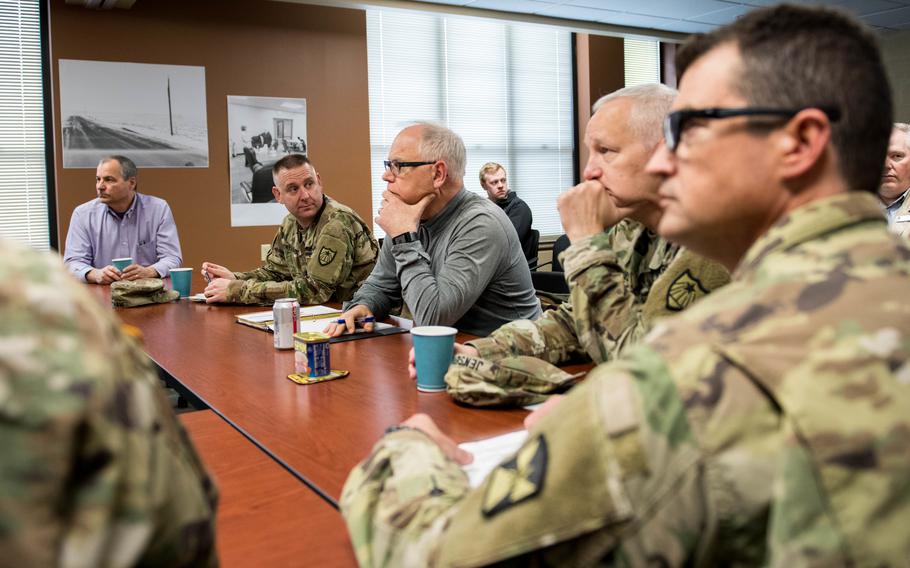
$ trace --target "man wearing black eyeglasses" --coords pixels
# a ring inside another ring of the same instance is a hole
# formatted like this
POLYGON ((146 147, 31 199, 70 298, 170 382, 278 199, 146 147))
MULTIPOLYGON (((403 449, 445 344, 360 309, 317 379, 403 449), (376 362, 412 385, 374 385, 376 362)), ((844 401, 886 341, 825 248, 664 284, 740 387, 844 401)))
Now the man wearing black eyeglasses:
POLYGON ((671 121, 666 143, 653 157, 647 169, 662 177, 660 233, 731 268, 733 282, 654 328, 642 344, 597 369, 533 427, 522 447, 498 466, 473 491, 456 463, 470 459, 424 415, 416 415, 388 433, 346 481, 341 503, 360 565, 478 566, 492 564, 558 566, 900 566, 910 558, 910 310, 910 245, 888 234, 876 194, 891 125, 891 96, 873 34, 841 12, 783 5, 746 14, 731 25, 689 41, 678 53, 678 111, 771 108, 781 114, 707 112, 671 121))
MULTIPOLYGON (((355 329, 356 322, 372 316, 383 318, 394 310, 406 307, 416 325, 446 325, 476 335, 486 335, 503 324, 516 319, 534 319, 540 315, 540 307, 535 295, 529 269, 515 230, 506 214, 492 202, 466 190, 463 184, 466 155, 461 137, 449 129, 432 123, 419 123, 401 130, 391 146, 383 177, 387 184, 376 221, 386 234, 377 265, 362 287, 345 306, 344 323, 330 324, 325 332, 336 336, 355 329)), ((369 323, 363 326, 369 331, 373 325, 369 323)))

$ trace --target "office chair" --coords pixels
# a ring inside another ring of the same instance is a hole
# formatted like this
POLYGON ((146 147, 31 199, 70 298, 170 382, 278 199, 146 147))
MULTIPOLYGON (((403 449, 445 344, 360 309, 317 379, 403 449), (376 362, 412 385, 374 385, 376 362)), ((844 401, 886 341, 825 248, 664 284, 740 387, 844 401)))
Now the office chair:
POLYGON ((539 266, 531 272, 533 286, 544 310, 554 308, 568 299, 569 290, 561 264, 557 256, 570 245, 567 235, 563 234, 554 242, 552 250, 552 260, 539 266), (539 269, 549 265, 553 269, 550 271, 543 271, 539 269))
POLYGON ((530 270, 533 271, 537 270, 539 258, 539 244, 540 232, 535 229, 531 229, 531 235, 526 248, 523 252, 528 262, 530 270))
POLYGON ((549 265, 552 272, 562 272, 564 271, 558 257, 570 244, 569 239, 565 233, 557 238, 552 247, 552 260, 537 267, 538 269, 543 268, 549 265))
POLYGON ((543 310, 555 308, 568 299, 569 289, 564 272, 532 271, 531 276, 536 296, 540 299, 543 310))

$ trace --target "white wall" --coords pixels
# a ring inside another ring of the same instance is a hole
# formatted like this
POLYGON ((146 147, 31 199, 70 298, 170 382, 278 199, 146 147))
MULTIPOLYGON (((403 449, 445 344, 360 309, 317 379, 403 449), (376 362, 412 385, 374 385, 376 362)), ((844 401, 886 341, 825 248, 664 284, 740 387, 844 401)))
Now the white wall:
POLYGON ((910 31, 904 31, 881 36, 881 45, 892 88, 895 108, 895 121, 902 122, 910 122, 910 31))

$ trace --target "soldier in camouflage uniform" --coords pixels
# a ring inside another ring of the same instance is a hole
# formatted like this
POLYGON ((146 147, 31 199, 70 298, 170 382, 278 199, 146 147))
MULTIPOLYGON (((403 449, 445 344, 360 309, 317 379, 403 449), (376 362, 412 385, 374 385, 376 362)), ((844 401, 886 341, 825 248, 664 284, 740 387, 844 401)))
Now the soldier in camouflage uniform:
POLYGON ((556 365, 576 360, 590 360, 600 363, 616 358, 626 347, 638 341, 657 318, 681 311, 699 298, 729 282, 729 272, 722 266, 667 241, 637 221, 628 218, 620 221, 609 230, 580 240, 565 251, 563 258, 571 298, 556 309, 548 311, 536 321, 520 320, 504 325, 487 337, 467 342, 480 356, 494 361, 509 356, 530 355, 556 365))
POLYGON ((165 397, 156 374, 135 340, 123 333, 109 309, 105 309, 69 276, 58 259, 0 241, 0 440, 4 454, 0 461, 0 564, 7 566, 113 567, 150 566, 173 567, 217 566, 214 530, 217 491, 165 397))
POLYGON ((331 301, 340 302, 350 299, 371 272, 377 260, 378 245, 369 228, 353 210, 324 195, 320 176, 306 156, 291 154, 278 161, 272 168, 277 187, 272 189, 277 201, 284 204, 289 211, 273 241, 263 267, 247 272, 234 272, 222 266, 207 262, 203 263, 202 272, 215 279, 204 290, 207 303, 222 302, 252 304, 269 304, 280 298, 295 297, 303 304, 317 304, 331 301))
POLYGON ((365 566, 474 566, 509 560, 515 565, 704 566, 909 566, 910 560, 910 358, 910 245, 889 233, 875 195, 890 128, 892 98, 873 34, 840 12, 784 5, 750 12, 731 25, 691 40, 679 51, 680 94, 667 121, 667 144, 652 157, 648 169, 663 177, 660 233, 734 268, 732 283, 675 317, 663 319, 642 342, 615 361, 600 366, 536 424, 518 452, 502 463, 473 491, 455 460, 467 460, 424 414, 383 438, 346 481, 341 504, 360 563, 365 566))
MULTIPOLYGON (((637 342, 658 317, 677 313, 730 280, 725 267, 666 241, 654 232, 661 215, 656 196, 660 178, 644 171, 644 165, 661 139, 661 122, 676 92, 664 85, 644 85, 622 89, 598 99, 586 131, 585 142, 590 154, 582 183, 560 196, 559 207, 563 225, 572 244, 562 256, 570 292, 570 300, 534 321, 519 320, 506 324, 486 337, 455 346, 459 353, 495 361, 518 356, 532 356, 555 366, 575 360, 601 363, 615 358, 627 347, 637 342)), ((449 382, 449 392, 459 400, 472 404, 502 404, 516 402, 516 386, 492 378, 488 389, 475 383, 469 393, 449 382)), ((516 365, 541 374, 559 373, 540 362, 524 359, 516 365)))

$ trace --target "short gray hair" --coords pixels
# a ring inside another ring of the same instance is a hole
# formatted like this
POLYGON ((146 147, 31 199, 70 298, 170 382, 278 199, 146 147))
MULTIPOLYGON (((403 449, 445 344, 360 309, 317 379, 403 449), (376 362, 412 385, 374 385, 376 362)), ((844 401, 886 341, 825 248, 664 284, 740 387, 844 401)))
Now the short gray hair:
POLYGON ((111 155, 103 158, 99 161, 99 166, 109 161, 117 161, 120 166, 122 178, 125 180, 138 175, 138 168, 132 160, 124 156, 118 155, 111 155))
POLYGON ((675 89, 662 84, 644 84, 622 88, 599 98, 592 107, 592 113, 596 113, 605 103, 620 99, 632 99, 633 105, 629 118, 630 127, 640 141, 647 147, 657 146, 663 136, 662 124, 671 107, 677 93, 675 89))
POLYGON ((893 126, 894 130, 897 130, 905 134, 905 144, 908 149, 910 149, 910 124, 897 122, 893 126))
POLYGON ((466 159, 466 151, 464 143, 460 136, 447 127, 434 123, 421 121, 413 125, 422 127, 419 152, 423 160, 441 160, 446 162, 449 175, 456 181, 460 181, 464 179, 466 159))

